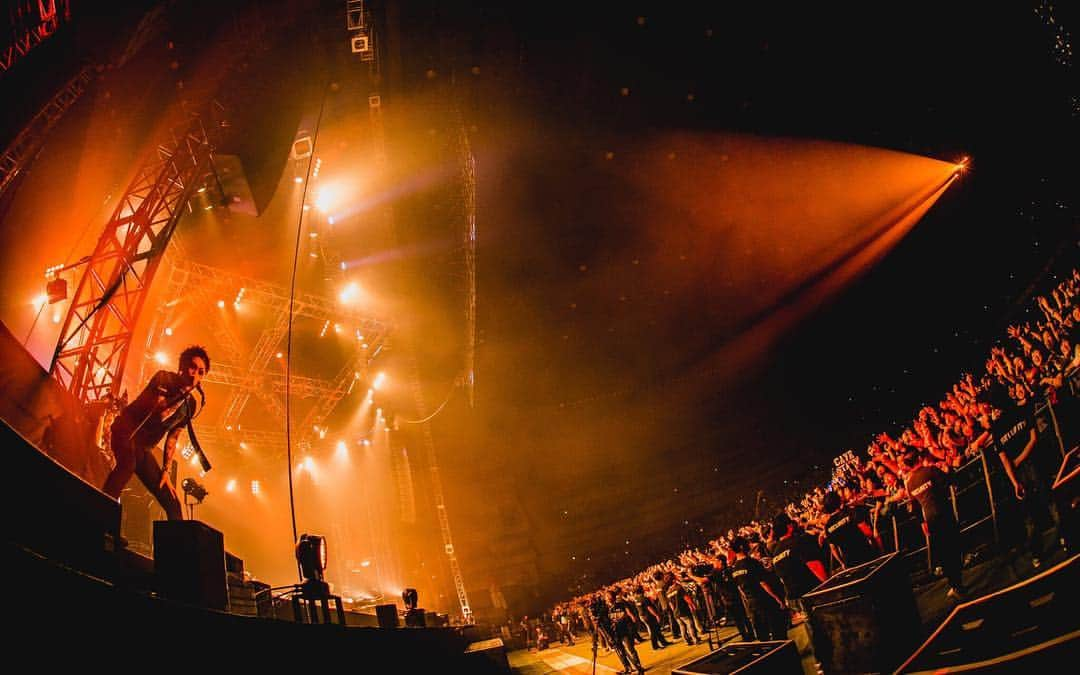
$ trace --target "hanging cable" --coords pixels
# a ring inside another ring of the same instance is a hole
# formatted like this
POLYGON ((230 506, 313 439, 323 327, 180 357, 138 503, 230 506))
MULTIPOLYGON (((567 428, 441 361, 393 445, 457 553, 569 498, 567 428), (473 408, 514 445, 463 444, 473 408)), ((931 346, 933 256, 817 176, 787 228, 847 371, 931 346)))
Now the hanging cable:
POLYGON ((419 420, 405 420, 404 422, 408 424, 422 424, 428 422, 440 413, 450 400, 459 383, 459 379, 455 379, 455 381, 441 405, 432 413, 426 417, 419 420))
MULTIPOLYGON (((287 469, 290 513, 292 529, 292 545, 295 546, 298 539, 292 472, 292 448, 290 403, 291 357, 296 280, 300 245, 307 195, 314 163, 315 151, 329 87, 328 82, 323 88, 322 100, 312 136, 312 151, 308 158, 307 173, 304 184, 298 217, 289 295, 285 377, 285 412, 287 469)), ((298 578, 303 582, 303 574, 297 559, 298 578)))

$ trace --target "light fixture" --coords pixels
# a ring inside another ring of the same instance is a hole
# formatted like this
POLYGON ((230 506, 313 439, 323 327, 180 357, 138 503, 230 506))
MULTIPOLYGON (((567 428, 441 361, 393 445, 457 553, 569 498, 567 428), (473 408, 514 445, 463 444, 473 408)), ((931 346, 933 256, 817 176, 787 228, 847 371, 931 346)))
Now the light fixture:
POLYGON ((321 536, 302 533, 296 546, 296 557, 305 582, 315 581, 322 582, 327 562, 327 550, 325 538, 321 536))
POLYGON ((202 503, 208 493, 204 486, 197 482, 194 478, 188 477, 181 482, 181 486, 184 493, 186 495, 185 500, 189 513, 189 519, 194 521, 194 506, 202 503), (192 500, 187 500, 188 496, 192 500))
POLYGON ((184 493, 196 500, 196 503, 202 503, 202 502, 208 494, 207 490, 193 478, 189 477, 183 480, 181 484, 184 493))
POLYGON ((46 287, 46 292, 49 304, 53 304, 67 298, 67 281, 61 277, 57 277, 47 282, 46 287))

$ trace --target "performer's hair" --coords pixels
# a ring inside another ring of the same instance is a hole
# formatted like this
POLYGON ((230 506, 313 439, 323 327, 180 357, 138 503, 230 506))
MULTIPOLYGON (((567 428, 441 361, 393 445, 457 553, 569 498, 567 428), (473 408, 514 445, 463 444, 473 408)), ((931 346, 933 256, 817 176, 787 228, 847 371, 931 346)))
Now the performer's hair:
POLYGON ((187 348, 180 354, 178 366, 181 371, 190 364, 195 357, 201 357, 205 362, 207 371, 209 371, 211 362, 208 354, 204 347, 200 345, 192 345, 187 348))

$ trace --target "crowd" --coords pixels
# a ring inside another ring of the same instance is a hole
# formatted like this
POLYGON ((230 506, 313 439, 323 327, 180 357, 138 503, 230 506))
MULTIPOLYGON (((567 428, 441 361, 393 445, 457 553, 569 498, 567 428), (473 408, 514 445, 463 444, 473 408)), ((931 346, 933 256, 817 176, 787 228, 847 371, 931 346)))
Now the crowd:
POLYGON ((936 405, 923 407, 896 437, 882 432, 869 442, 865 454, 849 453, 826 486, 818 486, 768 520, 750 522, 718 536, 705 547, 686 550, 635 575, 559 604, 539 619, 522 618, 520 629, 530 647, 544 648, 554 640, 573 645, 576 635, 591 635, 602 649, 616 652, 627 672, 643 670, 634 646, 648 638, 654 650, 664 649, 672 639, 695 645, 713 626, 734 624, 743 640, 786 639, 788 626, 806 617, 799 599, 837 571, 867 562, 890 550, 892 542, 881 539, 884 516, 905 508, 919 517, 934 570, 948 581, 946 593, 955 600, 965 597, 960 530, 949 489, 958 468, 983 454, 987 462, 999 462, 1012 492, 1008 499, 1026 535, 1019 544, 1037 570, 1045 553, 1045 533, 1055 525, 1055 545, 1073 546, 1075 537, 1051 499, 1051 486, 1063 459, 1057 422, 1047 419, 1046 401, 1056 406, 1080 368, 1080 348, 1075 339, 1080 320, 1080 273, 1075 269, 1049 293, 1036 299, 1039 320, 1008 327, 1003 345, 992 347, 981 374, 964 373, 936 405))

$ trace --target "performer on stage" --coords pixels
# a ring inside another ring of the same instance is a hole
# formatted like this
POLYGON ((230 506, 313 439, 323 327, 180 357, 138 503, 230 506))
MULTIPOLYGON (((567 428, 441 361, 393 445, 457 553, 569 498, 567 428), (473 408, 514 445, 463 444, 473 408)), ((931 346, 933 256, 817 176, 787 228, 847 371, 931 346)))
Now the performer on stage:
MULTIPOLYGON (((196 403, 190 392, 194 390, 202 392, 200 384, 210 366, 210 358, 202 346, 190 346, 181 353, 177 372, 159 371, 154 374, 145 388, 134 401, 122 410, 111 426, 111 447, 117 462, 115 467, 106 480, 103 491, 117 500, 134 472, 165 510, 169 520, 183 520, 181 502, 170 480, 168 468, 173 460, 180 431, 187 424, 189 431, 189 439, 198 450, 190 425, 196 411, 196 403), (165 440, 162 465, 158 464, 151 451, 164 436, 165 440)), ((209 470, 209 463, 202 457, 204 470, 209 470)))

